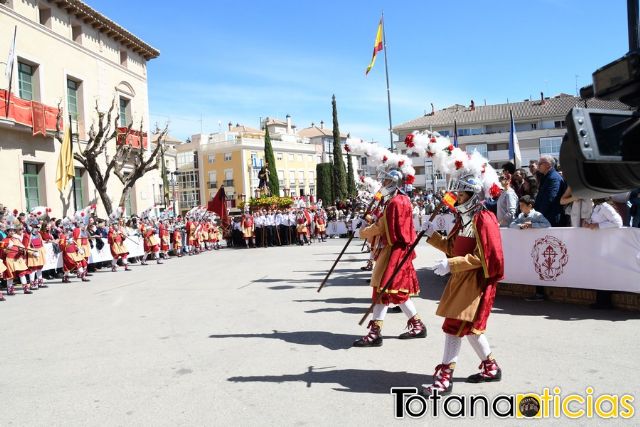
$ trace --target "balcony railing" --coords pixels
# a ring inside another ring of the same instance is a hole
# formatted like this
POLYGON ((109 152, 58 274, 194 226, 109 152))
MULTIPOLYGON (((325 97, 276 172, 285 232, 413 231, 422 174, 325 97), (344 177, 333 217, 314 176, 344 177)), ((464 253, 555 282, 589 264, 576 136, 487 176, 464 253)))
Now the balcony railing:
POLYGON ((232 179, 230 180, 224 180, 223 182, 224 186, 226 186, 230 187, 234 186, 234 180, 232 179))
POLYGON ((217 181, 211 181, 209 182, 208 183, 208 188, 211 189, 216 189, 217 187, 217 181))

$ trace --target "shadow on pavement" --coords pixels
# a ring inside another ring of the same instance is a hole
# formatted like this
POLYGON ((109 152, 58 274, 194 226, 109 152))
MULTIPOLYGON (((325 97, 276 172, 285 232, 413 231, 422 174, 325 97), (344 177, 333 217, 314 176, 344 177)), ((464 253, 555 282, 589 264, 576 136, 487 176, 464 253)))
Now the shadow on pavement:
MULTIPOLYGON (((301 289, 316 289, 316 287, 312 286, 301 286, 285 285, 282 285, 278 286, 272 286, 267 289, 276 290, 282 290, 301 289)), ((308 281, 304 281, 304 283, 308 283, 308 281)))
POLYGON ((352 344, 358 337, 352 335, 342 334, 338 334, 322 331, 308 331, 284 332, 275 330, 271 333, 255 334, 232 334, 210 335, 209 338, 219 339, 222 338, 260 338, 281 340, 290 343, 304 345, 319 345, 331 350, 338 350, 351 348, 352 344))
MULTIPOLYGON (((367 370, 349 369, 327 370, 333 367, 317 368, 310 366, 306 372, 300 374, 253 376, 244 377, 240 376, 227 378, 231 382, 266 382, 275 383, 298 382, 306 383, 308 389, 314 384, 336 384, 340 386, 332 389, 337 391, 357 393, 390 394, 390 387, 419 387, 425 383, 431 383, 432 379, 431 374, 424 374, 408 373, 404 371, 394 372, 379 370, 367 370)), ((465 381, 467 378, 454 378, 454 381, 465 381)))
POLYGON ((305 311, 305 313, 310 314, 320 313, 327 312, 341 312, 347 314, 363 314, 366 310, 363 305, 359 307, 343 307, 325 308, 309 310, 305 311))
MULTIPOLYGON (((492 312, 517 316, 540 316, 550 320, 558 320, 571 321, 591 319, 595 320, 624 321, 640 318, 640 313, 617 310, 592 310, 588 306, 549 301, 531 302, 517 297, 497 295, 492 312)), ((434 274, 431 270, 420 268, 417 272, 421 289, 420 298, 436 301, 439 301, 448 280, 448 276, 441 277, 434 274)))
POLYGON ((322 302, 332 304, 371 304, 371 298, 353 298, 349 297, 347 298, 337 298, 319 299, 297 300, 292 300, 295 302, 322 302))

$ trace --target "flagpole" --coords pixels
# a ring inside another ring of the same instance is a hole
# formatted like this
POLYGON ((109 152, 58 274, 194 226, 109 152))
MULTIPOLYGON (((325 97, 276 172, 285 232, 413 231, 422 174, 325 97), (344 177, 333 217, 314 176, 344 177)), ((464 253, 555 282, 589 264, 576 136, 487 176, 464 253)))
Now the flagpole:
POLYGON ((8 118, 10 108, 12 87, 14 65, 15 61, 12 59, 16 57, 15 52, 15 43, 17 35, 17 24, 14 29, 14 36, 12 44, 12 58, 10 59, 11 63, 9 82, 6 103, 5 114, 5 118, 8 118))
POLYGON ((382 11, 382 17, 381 19, 383 24, 382 27, 383 44, 384 56, 385 68, 386 82, 388 105, 389 133, 390 139, 390 148, 393 153, 394 147, 393 140, 392 121, 390 95, 389 76, 388 72, 387 51, 384 18, 384 14, 382 11))
MULTIPOLYGON (((76 183, 75 170, 75 166, 74 168, 74 175, 72 179, 72 189, 73 197, 74 211, 77 211, 78 207, 77 206, 76 183)), ((70 126, 69 130, 70 136, 70 150, 71 160, 73 163, 73 151, 72 130, 72 117, 70 113, 69 116, 70 126)))

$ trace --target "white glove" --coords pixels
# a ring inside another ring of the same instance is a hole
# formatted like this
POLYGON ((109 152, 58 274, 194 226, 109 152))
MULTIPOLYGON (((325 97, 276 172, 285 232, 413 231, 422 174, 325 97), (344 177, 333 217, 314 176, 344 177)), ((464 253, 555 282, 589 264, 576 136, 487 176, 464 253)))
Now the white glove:
POLYGON ((448 259, 445 258, 437 262, 434 266, 434 274, 441 276, 443 276, 449 273, 450 273, 450 267, 448 259))
POLYGON ((429 221, 430 220, 425 220, 422 225, 421 230, 424 231, 427 236, 430 237, 434 234, 433 233, 437 231, 433 222, 429 221))
POLYGON ((14 246, 14 244, 11 240, 8 244, 7 248, 10 249, 14 246))

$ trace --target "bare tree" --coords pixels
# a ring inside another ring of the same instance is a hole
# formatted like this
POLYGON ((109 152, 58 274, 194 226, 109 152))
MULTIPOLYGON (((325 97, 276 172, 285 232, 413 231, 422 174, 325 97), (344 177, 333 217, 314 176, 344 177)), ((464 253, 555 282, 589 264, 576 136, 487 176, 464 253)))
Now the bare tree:
MULTIPOLYGON (((118 112, 112 122, 112 115, 116 104, 114 100, 107 112, 101 111, 96 100, 95 111, 97 115, 97 130, 93 122, 88 133, 88 140, 85 145, 77 143, 77 148, 74 152, 74 157, 85 169, 89 175, 104 205, 107 214, 111 214, 114 209, 108 190, 108 183, 112 175, 116 176, 122 184, 123 188, 117 206, 124 206, 126 200, 136 181, 149 172, 160 167, 161 157, 158 155, 164 144, 164 139, 168 131, 168 123, 161 132, 157 128, 158 137, 154 149, 148 154, 142 145, 143 123, 140 124, 140 147, 133 147, 126 142, 132 131, 133 122, 129 124, 124 132, 119 132, 117 125, 120 117, 118 112), (109 155, 108 146, 111 141, 116 142, 116 149, 114 155, 109 155), (121 138, 122 143, 117 143, 118 138, 121 138)), ((60 129, 62 114, 62 106, 58 105, 59 111, 56 129, 56 139, 62 143, 62 133, 60 129)))

